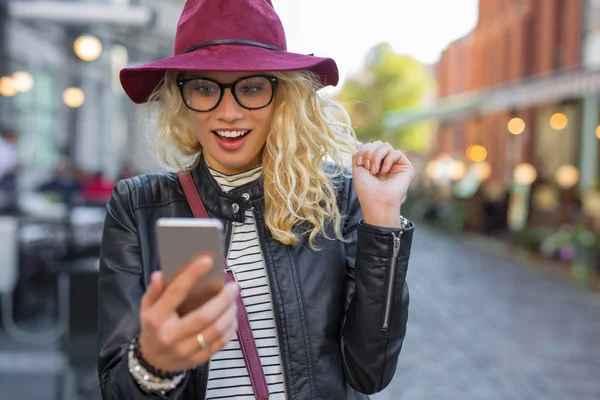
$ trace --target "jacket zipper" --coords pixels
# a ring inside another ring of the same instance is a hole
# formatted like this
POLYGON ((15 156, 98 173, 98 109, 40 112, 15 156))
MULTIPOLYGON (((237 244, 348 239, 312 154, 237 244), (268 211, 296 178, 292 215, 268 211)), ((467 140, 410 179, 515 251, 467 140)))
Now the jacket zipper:
POLYGON ((399 232, 397 237, 393 231, 391 234, 393 238, 393 253, 389 270, 389 278, 387 282, 386 300, 384 314, 384 318, 382 326, 383 329, 387 329, 389 327, 389 323, 391 310, 393 294, 395 283, 397 264, 397 259, 401 243, 402 232, 399 232))
POLYGON ((272 295, 271 280, 271 273, 267 267, 267 260, 265 257, 262 247, 260 233, 259 234, 258 217, 255 211, 254 207, 252 207, 251 210, 253 212, 256 226, 258 240, 259 244, 259 248, 265 267, 269 289, 268 293, 274 315, 275 333, 278 349, 278 359, 281 366, 281 370, 283 381, 284 398, 289 399, 285 371, 285 367, 281 355, 281 348, 279 338, 279 325, 276 312, 275 312, 276 308, 273 299, 272 295))

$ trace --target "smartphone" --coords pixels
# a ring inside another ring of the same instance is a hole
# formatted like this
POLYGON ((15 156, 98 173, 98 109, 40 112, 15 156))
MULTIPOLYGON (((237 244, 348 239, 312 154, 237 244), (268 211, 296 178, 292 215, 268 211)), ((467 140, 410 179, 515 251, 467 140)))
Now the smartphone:
POLYGON ((159 263, 163 276, 165 287, 194 259, 200 254, 207 252, 212 254, 214 258, 214 264, 210 271, 195 283, 184 303, 178 309, 178 314, 183 315, 199 307, 219 292, 224 286, 224 268, 225 264, 223 246, 223 225, 218 219, 174 218, 159 218, 156 223, 156 233, 158 248, 159 263))

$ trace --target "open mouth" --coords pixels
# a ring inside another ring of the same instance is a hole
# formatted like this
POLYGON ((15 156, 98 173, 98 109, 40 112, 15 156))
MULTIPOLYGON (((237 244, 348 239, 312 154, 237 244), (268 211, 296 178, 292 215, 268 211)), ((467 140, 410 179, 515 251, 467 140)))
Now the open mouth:
POLYGON ((211 132, 216 135, 221 139, 233 141, 238 140, 244 137, 249 134, 252 130, 248 130, 228 131, 215 130, 211 132))

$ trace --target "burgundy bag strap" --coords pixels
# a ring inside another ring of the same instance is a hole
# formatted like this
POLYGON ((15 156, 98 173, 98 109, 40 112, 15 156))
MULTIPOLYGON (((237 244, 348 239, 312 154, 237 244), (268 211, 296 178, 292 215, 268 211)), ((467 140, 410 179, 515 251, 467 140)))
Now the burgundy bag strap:
MULTIPOLYGON (((256 399, 261 400, 268 400, 269 396, 269 391, 265 376, 248 317, 241 294, 238 297, 238 328, 237 335, 245 362, 248 370, 252 386, 256 399)), ((197 188, 189 171, 184 169, 178 173, 187 200, 193 213, 196 218, 208 218, 208 215, 199 195, 197 188)), ((234 273, 225 262, 226 280, 228 282, 237 280, 234 273)))

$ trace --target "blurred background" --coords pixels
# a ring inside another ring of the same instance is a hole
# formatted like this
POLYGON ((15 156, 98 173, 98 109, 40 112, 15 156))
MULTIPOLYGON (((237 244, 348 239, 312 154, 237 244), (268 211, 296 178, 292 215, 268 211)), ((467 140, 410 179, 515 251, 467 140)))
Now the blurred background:
MULTIPOLYGON (((412 299, 408 334, 393 383, 373 399, 521 399, 600 400, 600 62, 600 0, 374 0, 272 1, 286 28, 289 51, 334 57, 340 66, 341 83, 326 90, 345 103, 361 141, 384 140, 407 152, 418 173, 402 208, 403 214, 418 224, 408 277, 412 299)), ((121 68, 170 56, 177 20, 185 2, 181 0, 0 0, 0 392, 3 399, 100 399, 96 371, 96 337, 98 253, 106 202, 117 179, 161 169, 152 150, 153 121, 148 105, 134 106, 121 90, 117 75, 121 68)))

